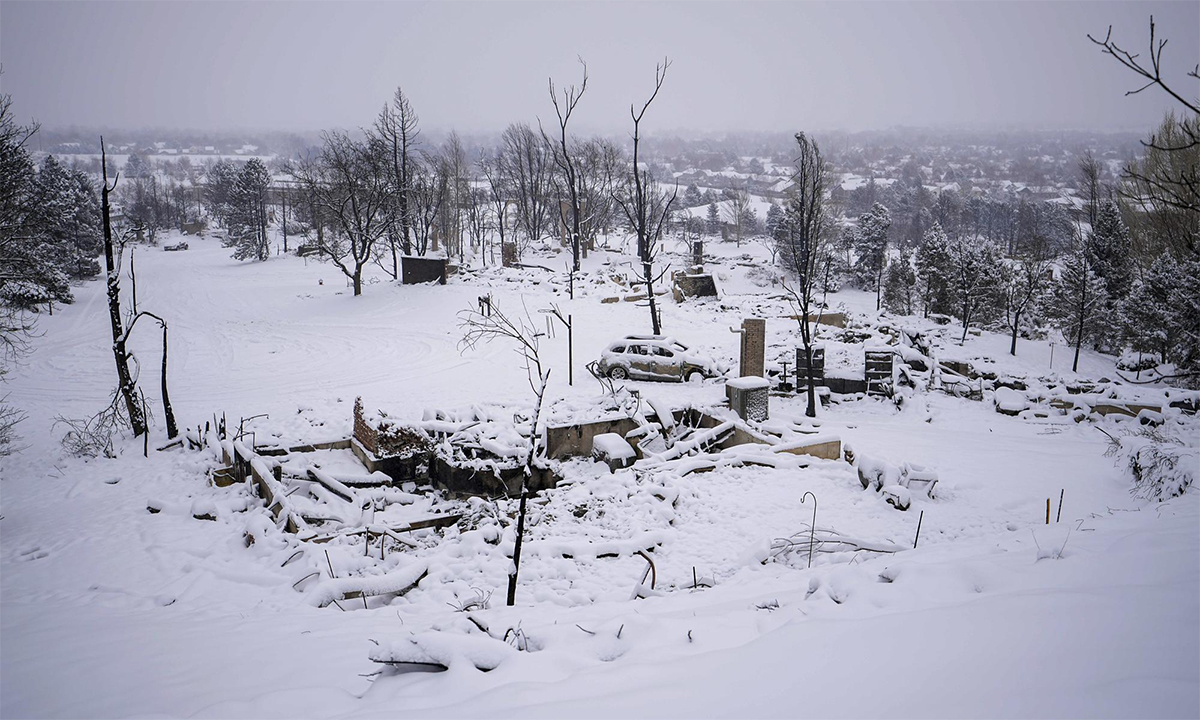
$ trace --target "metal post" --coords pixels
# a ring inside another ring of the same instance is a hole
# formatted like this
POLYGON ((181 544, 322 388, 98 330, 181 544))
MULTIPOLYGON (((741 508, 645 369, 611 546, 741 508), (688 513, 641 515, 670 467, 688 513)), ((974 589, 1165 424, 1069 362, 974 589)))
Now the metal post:
POLYGON ((573 326, 572 315, 569 314, 567 319, 568 339, 568 364, 569 385, 573 387, 573 326))
POLYGON ((812 525, 810 527, 810 541, 808 567, 811 568, 812 554, 815 543, 815 526, 817 511, 817 499, 814 494, 807 490, 800 500, 801 505, 805 502, 805 498, 812 497, 814 506, 812 525))

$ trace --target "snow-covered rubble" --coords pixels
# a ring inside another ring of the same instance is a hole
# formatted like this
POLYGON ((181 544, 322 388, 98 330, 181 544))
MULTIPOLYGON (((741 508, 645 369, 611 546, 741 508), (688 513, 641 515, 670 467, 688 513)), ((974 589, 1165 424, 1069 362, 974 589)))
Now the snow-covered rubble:
MULTIPOLYGON (((111 366, 100 285, 79 287, 78 302, 46 318, 29 363, 10 376, 13 399, 29 410, 28 452, 4 462, 0 501, 0 714, 7 716, 344 716, 348 715, 571 716, 976 715, 1196 715, 1200 672, 1200 508, 1194 488, 1153 503, 1135 496, 1128 460, 1165 437, 1185 468, 1195 469, 1196 419, 1171 403, 1195 403, 1196 395, 1117 382, 1113 360, 1085 350, 1076 374, 1041 340, 1025 340, 1016 359, 1000 334, 970 336, 957 354, 982 373, 966 380, 988 403, 933 391, 936 370, 916 363, 954 358, 958 333, 922 319, 879 319, 872 296, 848 289, 829 299, 849 311, 850 328, 820 328, 831 372, 860 366, 864 346, 886 342, 921 380, 902 400, 847 397, 807 418, 805 396, 773 392, 770 422, 755 426, 734 419, 719 384, 623 383, 611 395, 581 370, 610 340, 647 325, 645 307, 599 302, 614 291, 619 252, 592 252, 570 301, 560 272, 529 268, 465 269, 443 286, 371 285, 359 299, 329 281, 329 267, 286 257, 233 269, 225 250, 198 239, 188 252, 139 256, 139 299, 175 298, 172 399, 202 448, 143 453, 141 443, 121 443, 117 460, 80 460, 59 455, 49 430, 55 414, 79 415, 104 400, 111 366), (574 317, 575 386, 567 383, 565 337, 541 339, 553 372, 543 426, 624 417, 638 429, 608 455, 643 450, 633 467, 613 469, 586 456, 557 460, 558 486, 531 495, 515 606, 503 605, 515 541, 516 495, 458 496, 414 481, 382 486, 350 449, 286 450, 350 437, 354 398, 363 396, 373 422, 416 428, 461 463, 516 468, 534 436, 528 378, 510 349, 494 346, 460 354, 454 314, 486 292, 513 308, 558 302, 574 317), (240 449, 286 453, 256 458, 255 468, 302 527, 291 533, 248 481, 217 488, 208 480, 235 443, 195 431, 215 413, 246 420, 240 449), (1054 399, 1092 408, 1103 402, 1157 406, 1162 425, 1143 426, 1136 415, 1059 415, 1054 399), (855 692, 861 685, 863 658, 887 672, 886 692, 855 692), (911 326, 927 347, 919 348, 884 327, 911 326), (836 443, 829 457, 792 452, 836 443), (1125 455, 1105 457, 1111 433, 1125 455), (242 302, 234 288, 253 288, 255 303, 242 302), (412 664, 448 671, 414 674, 412 664), (1022 405, 1017 418, 994 412, 1022 405)), ((751 313, 768 319, 768 356, 794 360, 797 327, 785 300, 761 293, 737 262, 729 262, 721 300, 662 305, 663 322, 673 336, 732 360, 737 340, 727 329, 751 313)), ((564 258, 549 252, 529 262, 559 269, 564 258)), ((158 371, 147 364, 141 384, 153 393, 158 371)))

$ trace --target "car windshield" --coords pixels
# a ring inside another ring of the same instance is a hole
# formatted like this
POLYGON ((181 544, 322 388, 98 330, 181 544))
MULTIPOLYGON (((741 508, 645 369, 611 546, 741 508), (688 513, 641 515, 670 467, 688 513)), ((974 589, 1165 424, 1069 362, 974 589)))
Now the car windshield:
POLYGON ((610 351, 614 353, 625 353, 625 345, 615 345, 610 347, 610 351))

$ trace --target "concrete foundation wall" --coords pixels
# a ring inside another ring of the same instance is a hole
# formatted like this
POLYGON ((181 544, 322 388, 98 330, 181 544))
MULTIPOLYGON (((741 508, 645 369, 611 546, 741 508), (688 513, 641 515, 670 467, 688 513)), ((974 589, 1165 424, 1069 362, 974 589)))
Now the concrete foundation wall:
POLYGON ((560 459, 568 457, 591 457, 594 437, 601 434, 614 433, 624 436, 638 426, 631 418, 618 417, 587 423, 550 427, 546 427, 547 447, 547 457, 551 459, 560 459))

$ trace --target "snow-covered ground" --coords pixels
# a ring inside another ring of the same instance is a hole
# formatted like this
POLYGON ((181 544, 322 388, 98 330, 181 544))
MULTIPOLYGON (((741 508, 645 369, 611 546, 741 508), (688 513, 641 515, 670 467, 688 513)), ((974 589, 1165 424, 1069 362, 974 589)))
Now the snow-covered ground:
MULTIPOLYGON (((199 717, 484 716, 561 717, 1030 716, 1197 717, 1200 713, 1200 502, 1196 490, 1161 505, 1134 500, 1127 474, 1104 455, 1108 439, 1089 423, 1035 423, 997 414, 991 405, 934 393, 917 395, 903 409, 872 399, 840 403, 821 412, 821 433, 837 435, 862 456, 929 466, 939 474, 938 492, 900 513, 861 487, 852 467, 832 460, 790 469, 727 465, 706 473, 638 475, 576 460, 569 481, 536 502, 515 608, 502 606, 511 531, 495 545, 473 530, 419 531, 413 547, 388 558, 403 568, 427 562, 430 574, 403 598, 361 606, 320 608, 291 586, 302 576, 285 545, 244 543, 247 521, 234 492, 204 485, 211 456, 190 450, 143 454, 140 442, 122 442, 118 460, 63 458, 53 419, 89 415, 105 403, 114 375, 103 287, 95 281, 76 290, 77 302, 42 319, 33 351, 9 378, 10 402, 27 411, 22 452, 0 464, 0 715, 7 717, 195 716, 199 717), (886 556, 772 558, 771 541, 794 534, 812 517, 806 490, 818 497, 817 527, 909 549, 921 521, 919 546, 886 556), (371 661, 413 637, 441 654, 450 671, 395 673, 371 661), (474 669, 481 633, 476 622, 498 635, 519 628, 525 651, 506 653, 490 673, 474 669), (647 564, 638 556, 595 557, 597 548, 628 548, 656 543, 657 592, 629 600, 647 564), (488 609, 459 612, 464 602, 491 595, 488 609), (1045 526, 1046 501, 1060 510, 1062 521, 1045 526), (216 522, 192 519, 197 509, 213 509, 216 522)), ((599 250, 585 261, 586 278, 571 301, 558 277, 541 270, 475 270, 439 286, 398 286, 377 273, 356 299, 336 268, 296 257, 238 264, 213 240, 193 239, 187 252, 137 249, 138 307, 165 315, 171 327, 171 397, 182 425, 269 414, 252 422, 259 440, 316 441, 347 437, 355 396, 396 418, 419 419, 426 409, 530 405, 527 376, 511 346, 495 343, 461 351, 457 314, 488 292, 506 312, 557 305, 575 321, 574 386, 568 386, 566 333, 541 339, 552 374, 548 399, 584 406, 602 391, 583 367, 617 336, 649 331, 648 312, 637 302, 600 303, 628 291, 609 278, 628 269, 629 256, 599 250)), ((722 298, 662 306, 666 333, 729 364, 737 359, 738 337, 728 331, 752 314, 768 318, 768 344, 777 351, 794 344, 795 323, 758 245, 705 244, 722 298)), ((946 353, 993 360, 988 369, 1036 375, 1051 371, 1048 343, 1022 340, 1017 359, 1007 355, 1008 338, 985 332, 946 353)), ((628 383, 656 403, 712 405, 725 397, 720 383, 628 383)), ((148 325, 134 333, 145 392, 157 415, 159 333, 148 325)), ((331 543, 329 563, 341 576, 353 569, 363 549, 331 543)), ((830 304, 874 316, 874 297, 844 290, 830 304)), ((802 420, 802 399, 772 397, 772 421, 802 420)), ((1113 377, 1113 359, 1084 351, 1080 375, 1113 377)), ((347 452, 334 450, 319 458, 325 468, 353 467, 347 452)), ((1052 370, 1070 379, 1068 352, 1058 347, 1052 370)), ((531 261, 560 269, 566 254, 531 261)), ((394 512, 429 511, 424 498, 394 512)))

